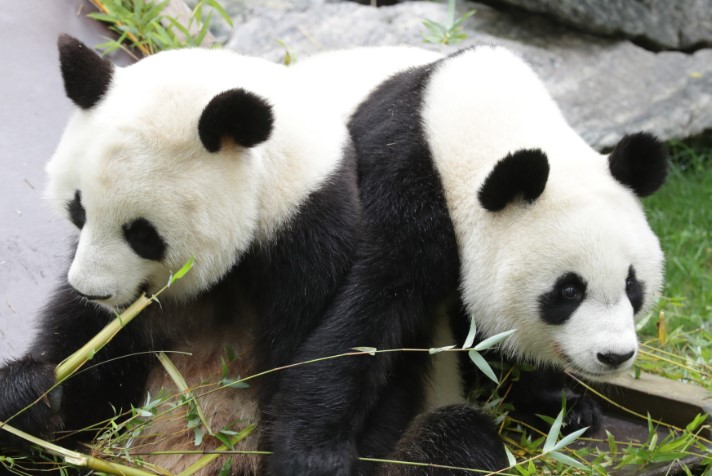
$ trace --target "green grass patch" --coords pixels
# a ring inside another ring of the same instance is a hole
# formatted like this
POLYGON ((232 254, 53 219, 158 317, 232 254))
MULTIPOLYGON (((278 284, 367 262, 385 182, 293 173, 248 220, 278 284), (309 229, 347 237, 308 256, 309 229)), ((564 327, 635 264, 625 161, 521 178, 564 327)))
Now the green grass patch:
POLYGON ((672 160, 668 181, 660 191, 645 200, 644 204, 651 226, 659 237, 666 256, 666 276, 662 299, 655 314, 641 330, 641 336, 650 346, 673 353, 686 360, 688 365, 700 370, 699 374, 680 373, 659 361, 646 363, 646 358, 641 359, 641 365, 648 371, 656 371, 670 377, 691 380, 712 390, 712 318, 712 244, 710 240, 712 227, 712 148, 708 145, 692 145, 674 141, 670 146, 672 160))

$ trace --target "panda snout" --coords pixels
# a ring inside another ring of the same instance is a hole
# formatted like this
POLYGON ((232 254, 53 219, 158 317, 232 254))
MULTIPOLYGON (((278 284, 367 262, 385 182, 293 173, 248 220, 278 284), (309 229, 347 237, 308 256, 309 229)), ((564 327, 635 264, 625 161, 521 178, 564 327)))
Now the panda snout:
POLYGON ((616 368, 631 359, 634 355, 636 351, 632 351, 622 354, 613 352, 597 353, 597 357, 600 362, 612 368, 616 368))

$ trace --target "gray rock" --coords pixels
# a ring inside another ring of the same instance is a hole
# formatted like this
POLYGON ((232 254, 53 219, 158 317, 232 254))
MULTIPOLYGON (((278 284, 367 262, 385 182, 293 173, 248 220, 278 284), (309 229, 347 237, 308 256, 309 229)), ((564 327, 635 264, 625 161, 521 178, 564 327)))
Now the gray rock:
POLYGON ((617 36, 638 40, 654 48, 687 50, 695 48, 712 46, 712 0, 524 0, 487 0, 494 5, 515 6, 529 11, 546 14, 562 22, 588 32, 617 36))
MULTIPOLYGON (((644 130, 655 133, 665 140, 694 136, 712 128, 712 50, 700 50, 693 54, 674 52, 653 53, 624 40, 608 39, 580 33, 543 18, 520 13, 499 11, 484 5, 470 3, 478 12, 464 23, 469 38, 461 44, 442 47, 443 53, 479 43, 502 44, 520 53, 540 74, 575 129, 593 146, 600 149, 611 147, 626 133, 644 130)), ((240 51, 278 61, 284 57, 284 48, 276 40, 283 41, 298 57, 324 50, 357 46, 405 44, 437 49, 441 47, 423 43, 423 18, 445 24, 447 16, 446 4, 430 2, 410 2, 378 9, 349 2, 278 2, 279 8, 258 1, 244 7, 242 20, 238 20, 228 46, 240 51)))

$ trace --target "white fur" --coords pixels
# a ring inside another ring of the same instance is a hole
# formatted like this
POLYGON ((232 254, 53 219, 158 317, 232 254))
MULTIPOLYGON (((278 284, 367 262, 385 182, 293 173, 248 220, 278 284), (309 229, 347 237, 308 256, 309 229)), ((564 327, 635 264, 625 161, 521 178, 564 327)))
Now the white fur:
POLYGON ((341 113, 343 119, 347 120, 357 107, 373 89, 390 76, 405 69, 429 63, 440 59, 442 55, 433 51, 407 46, 383 46, 379 47, 365 47, 319 53, 305 59, 301 59, 290 68, 296 78, 315 91, 314 95, 329 103, 341 113))
MULTIPOLYGON (((657 299, 662 283, 663 256, 657 239, 648 226, 641 205, 632 192, 615 181, 608 170, 607 158, 593 150, 572 130, 538 78, 525 63, 507 50, 496 47, 480 47, 449 59, 435 71, 426 91, 423 117, 430 146, 443 183, 460 250, 462 266, 461 283, 465 302, 481 329, 487 335, 518 329, 506 342, 506 350, 530 360, 552 363, 595 378, 611 372, 595 358, 597 353, 637 351, 633 311, 624 291, 629 266, 634 265, 638 278, 645 283, 645 306, 638 315, 648 312, 657 299), (544 192, 533 204, 515 203, 496 213, 487 211, 478 203, 477 192, 495 164, 510 152, 537 147, 547 154, 551 170, 544 192), (560 275, 575 271, 588 282, 587 299, 567 322, 557 327, 543 322, 538 315, 538 296, 549 290, 560 275)), ((619 371, 633 364, 631 358, 619 371)))
POLYGON ((137 288, 146 281, 154 292, 166 284, 170 272, 178 269, 193 255, 196 260, 193 270, 164 293, 166 297, 188 298, 212 286, 234 265, 253 242, 265 243, 294 215, 310 192, 319 188, 339 164, 347 135, 345 127, 329 104, 314 103, 289 79, 286 67, 225 51, 192 49, 160 53, 126 68, 116 68, 107 94, 93 109, 74 111, 58 147, 46 169, 49 175, 47 195, 63 215, 76 190, 80 190, 87 218, 69 274, 69 283, 86 295, 113 295, 100 303, 109 306, 124 306, 136 297, 137 288), (213 96, 238 86, 259 95, 272 105, 275 123, 269 140, 251 149, 226 144, 218 153, 207 153, 199 138, 197 126, 201 113, 213 96), (124 240, 121 225, 141 216, 152 222, 169 247, 163 264, 138 257, 124 240))

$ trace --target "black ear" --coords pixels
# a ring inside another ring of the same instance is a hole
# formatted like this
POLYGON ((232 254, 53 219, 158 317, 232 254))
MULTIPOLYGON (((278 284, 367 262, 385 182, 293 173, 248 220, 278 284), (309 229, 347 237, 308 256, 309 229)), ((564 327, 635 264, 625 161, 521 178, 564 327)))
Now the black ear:
POLYGON ((62 76, 67 97, 73 101, 79 108, 89 109, 99 102, 109 88, 113 72, 113 65, 77 39, 63 33, 58 40, 58 45, 62 76))
POLYGON ((201 141, 209 152, 216 152, 220 150, 223 139, 229 139, 243 147, 250 148, 268 139, 271 133, 273 124, 273 116, 271 106, 262 98, 250 92, 240 89, 232 89, 217 95, 210 101, 203 111, 199 121, 198 128, 201 141))
POLYGON ((498 162, 488 176, 478 193, 479 201, 484 208, 490 211, 500 211, 517 196, 521 193, 527 202, 532 202, 538 198, 544 190, 549 174, 549 164, 546 154, 539 149, 524 149, 509 154, 498 162))
POLYGON ((653 135, 646 133, 639 133, 624 136, 616 146, 609 156, 609 167, 612 175, 620 183, 632 189, 635 194, 640 197, 648 196, 660 188, 666 179, 668 167, 666 146, 653 135))

